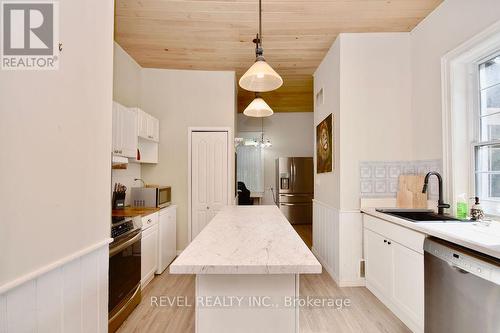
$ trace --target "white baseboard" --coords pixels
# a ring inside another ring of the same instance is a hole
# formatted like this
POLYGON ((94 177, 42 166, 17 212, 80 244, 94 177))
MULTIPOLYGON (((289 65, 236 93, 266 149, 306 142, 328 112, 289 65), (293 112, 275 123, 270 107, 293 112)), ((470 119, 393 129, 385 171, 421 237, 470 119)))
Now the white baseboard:
POLYGON ((339 287, 364 287, 366 284, 366 282, 364 278, 361 278, 357 280, 347 280, 339 281, 338 283, 339 287))
POLYGON ((338 277, 337 273, 333 270, 333 268, 329 266, 325 260, 318 254, 317 250, 313 247, 312 246, 311 250, 325 270, 327 271, 334 281, 338 284, 338 277))

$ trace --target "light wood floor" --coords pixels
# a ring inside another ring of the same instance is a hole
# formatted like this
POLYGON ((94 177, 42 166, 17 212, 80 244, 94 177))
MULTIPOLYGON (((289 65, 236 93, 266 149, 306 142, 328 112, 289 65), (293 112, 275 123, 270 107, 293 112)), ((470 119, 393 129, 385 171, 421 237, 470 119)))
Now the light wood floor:
POLYGON ((312 247, 312 224, 295 224, 297 225, 292 225, 295 230, 299 235, 307 246, 310 248, 312 247))
MULTIPOLYGON (((341 310, 332 308, 300 308, 300 333, 326 333, 330 332, 343 333, 383 333, 410 332, 408 328, 396 317, 367 289, 363 287, 349 288, 339 288, 326 271, 321 274, 300 275, 300 297, 310 296, 318 298, 349 299, 351 305, 341 310)), ((167 269, 162 275, 155 277, 143 291, 142 301, 118 331, 120 333, 130 332, 167 333, 187 333, 194 332, 194 307, 170 306, 155 307, 151 305, 152 297, 169 296, 186 296, 189 304, 194 304, 195 290, 195 280, 193 275, 170 275, 167 269)), ((312 231, 310 225, 294 225, 295 230, 310 248, 312 243, 312 231)))

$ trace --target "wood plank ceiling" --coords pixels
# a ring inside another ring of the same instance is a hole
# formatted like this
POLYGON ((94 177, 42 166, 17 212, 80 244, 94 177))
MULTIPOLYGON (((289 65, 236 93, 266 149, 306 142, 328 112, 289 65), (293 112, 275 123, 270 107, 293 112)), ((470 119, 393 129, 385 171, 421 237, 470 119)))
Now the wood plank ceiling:
MULTIPOLYGON (((258 0, 116 0, 115 39, 142 67, 178 69, 221 70, 235 70, 239 78, 251 65, 255 58, 253 39, 257 31, 258 17, 258 0)), ((265 58, 284 79, 284 85, 276 91, 264 94, 265 99, 275 112, 313 112, 313 82, 312 75, 339 33, 344 32, 403 32, 412 30, 418 23, 440 4, 441 0, 263 0, 263 45, 265 58)), ((239 88, 238 108, 240 113, 253 98, 253 94, 239 88)))

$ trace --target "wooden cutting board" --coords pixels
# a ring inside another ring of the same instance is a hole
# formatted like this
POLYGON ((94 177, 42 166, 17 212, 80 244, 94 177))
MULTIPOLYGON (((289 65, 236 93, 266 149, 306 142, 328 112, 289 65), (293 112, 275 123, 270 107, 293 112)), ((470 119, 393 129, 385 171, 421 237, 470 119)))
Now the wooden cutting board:
POLYGON ((396 204, 398 208, 427 208, 427 193, 422 193, 423 186, 425 177, 424 175, 400 175, 399 180, 397 196, 397 202, 396 204))

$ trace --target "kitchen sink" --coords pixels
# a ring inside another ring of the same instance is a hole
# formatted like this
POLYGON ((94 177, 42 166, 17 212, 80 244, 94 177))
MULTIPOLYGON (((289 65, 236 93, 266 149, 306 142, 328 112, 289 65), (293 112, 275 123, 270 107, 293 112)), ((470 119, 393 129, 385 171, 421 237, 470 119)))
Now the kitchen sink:
POLYGON ((400 218, 402 218, 415 223, 422 222, 438 222, 442 223, 451 222, 469 222, 471 221, 457 219, 448 215, 443 215, 437 214, 431 210, 416 210, 394 209, 377 209, 377 211, 400 218))

